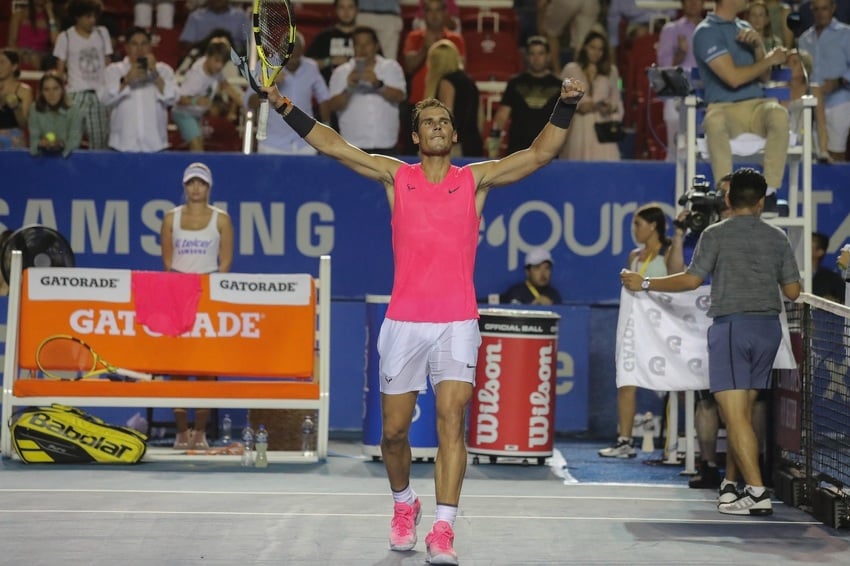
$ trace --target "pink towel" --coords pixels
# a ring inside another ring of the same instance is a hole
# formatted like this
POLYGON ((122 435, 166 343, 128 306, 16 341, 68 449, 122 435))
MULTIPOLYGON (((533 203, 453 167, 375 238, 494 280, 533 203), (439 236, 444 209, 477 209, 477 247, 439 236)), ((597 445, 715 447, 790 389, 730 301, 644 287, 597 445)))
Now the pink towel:
POLYGON ((193 328, 201 293, 201 275, 171 272, 132 271, 132 287, 135 305, 137 322, 145 325, 152 331, 171 336, 178 336, 189 331, 193 328))

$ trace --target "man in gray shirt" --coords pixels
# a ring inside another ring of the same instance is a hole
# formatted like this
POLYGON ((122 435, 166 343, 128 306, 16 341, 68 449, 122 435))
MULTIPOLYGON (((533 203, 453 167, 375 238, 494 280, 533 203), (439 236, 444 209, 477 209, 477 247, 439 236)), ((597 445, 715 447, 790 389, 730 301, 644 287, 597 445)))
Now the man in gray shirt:
POLYGON ((707 314, 714 319, 708 331, 709 384, 726 423, 729 446, 725 479, 721 482, 718 506, 720 513, 739 515, 765 515, 773 513, 770 498, 761 477, 758 444, 752 423, 752 411, 759 390, 770 388, 772 366, 781 341, 780 313, 782 307, 777 285, 789 300, 795 300, 801 292, 800 275, 791 246, 784 232, 760 219, 767 187, 764 177, 754 169, 745 168, 732 173, 727 201, 732 211, 731 217, 705 229, 698 243, 691 263, 685 272, 665 277, 645 278, 635 272, 624 270, 621 274, 622 285, 632 291, 676 292, 696 289, 711 275, 711 305, 707 314), (736 488, 739 472, 747 487, 740 493, 736 488))

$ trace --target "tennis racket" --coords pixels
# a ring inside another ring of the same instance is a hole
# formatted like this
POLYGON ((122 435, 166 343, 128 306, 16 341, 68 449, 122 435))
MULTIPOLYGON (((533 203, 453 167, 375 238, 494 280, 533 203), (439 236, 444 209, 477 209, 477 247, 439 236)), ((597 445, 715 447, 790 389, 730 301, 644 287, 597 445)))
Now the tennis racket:
MULTIPOLYGON (((289 0, 254 0, 253 17, 253 32, 256 51, 261 65, 260 81, 264 87, 270 87, 275 84, 276 78, 290 57, 294 49, 296 28, 292 10, 289 0)), ((265 93, 259 92, 261 99, 258 120, 256 139, 265 140, 269 108, 268 98, 265 93)))
POLYGON ((121 368, 111 364, 97 354, 90 345, 71 335, 53 335, 42 341, 38 347, 36 354, 36 363, 45 377, 52 379, 69 379, 67 372, 77 372, 77 376, 69 378, 74 380, 95 379, 104 374, 115 374, 138 380, 150 381, 154 378, 152 374, 121 368))

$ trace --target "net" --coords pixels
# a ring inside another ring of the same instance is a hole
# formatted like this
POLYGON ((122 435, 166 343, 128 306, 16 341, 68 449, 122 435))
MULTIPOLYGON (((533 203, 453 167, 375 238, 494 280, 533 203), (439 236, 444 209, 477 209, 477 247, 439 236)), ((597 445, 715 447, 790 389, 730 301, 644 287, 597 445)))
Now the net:
POLYGON ((803 412, 804 448, 806 452, 807 465, 811 466, 812 476, 839 488, 850 488, 850 411, 850 377, 847 372, 850 359, 850 308, 813 295, 803 294, 802 305, 803 371, 804 397, 808 399, 803 412))
POLYGON ((291 51, 293 38, 290 26, 294 23, 289 10, 288 2, 281 0, 262 0, 259 6, 258 17, 256 24, 259 30, 257 42, 262 49, 269 65, 277 67, 282 66, 288 58, 291 51))
POLYGON ((792 375, 779 373, 777 387, 780 397, 778 426, 780 433, 779 443, 784 463, 795 472, 794 476, 800 479, 802 488, 795 503, 811 509, 817 518, 835 527, 850 527, 850 370, 850 307, 804 292, 796 304, 788 306, 789 329, 799 342, 800 371, 792 375), (781 437, 783 427, 792 434, 781 437))

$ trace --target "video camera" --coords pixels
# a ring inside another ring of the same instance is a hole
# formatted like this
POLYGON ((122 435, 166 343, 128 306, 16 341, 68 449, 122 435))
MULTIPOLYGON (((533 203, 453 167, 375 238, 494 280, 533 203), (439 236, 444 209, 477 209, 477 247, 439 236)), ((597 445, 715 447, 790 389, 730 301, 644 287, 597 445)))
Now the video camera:
POLYGON ((673 222, 676 227, 698 234, 710 225, 720 220, 721 214, 727 207, 725 199, 726 194, 725 190, 711 190, 710 184, 704 175, 698 175, 694 177, 691 189, 679 198, 678 204, 687 208, 689 212, 681 221, 677 219, 673 222))

